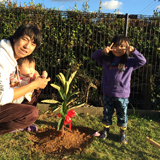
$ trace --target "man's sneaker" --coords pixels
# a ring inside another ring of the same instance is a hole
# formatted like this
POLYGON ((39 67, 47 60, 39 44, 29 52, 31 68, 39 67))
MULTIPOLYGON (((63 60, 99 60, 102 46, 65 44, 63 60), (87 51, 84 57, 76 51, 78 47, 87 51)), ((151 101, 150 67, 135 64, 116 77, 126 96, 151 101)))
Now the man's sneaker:
POLYGON ((126 130, 124 130, 120 129, 120 142, 126 144, 127 144, 126 130))
POLYGON ((104 126, 104 130, 100 133, 100 138, 104 140, 106 140, 109 132, 109 128, 105 128, 104 126))

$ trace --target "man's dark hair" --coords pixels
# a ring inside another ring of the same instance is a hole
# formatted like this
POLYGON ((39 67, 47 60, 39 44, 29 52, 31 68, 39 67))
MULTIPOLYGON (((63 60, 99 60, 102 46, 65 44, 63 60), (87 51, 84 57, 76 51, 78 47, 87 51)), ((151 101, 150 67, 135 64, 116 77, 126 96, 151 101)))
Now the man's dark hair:
POLYGON ((42 36, 38 28, 35 26, 29 23, 30 24, 25 24, 20 26, 15 32, 14 35, 8 38, 10 41, 13 47, 14 43, 13 39, 14 41, 15 39, 15 41, 19 39, 21 37, 25 35, 28 35, 31 39, 35 40, 32 42, 36 44, 36 48, 35 49, 39 48, 41 44, 42 40, 42 36))

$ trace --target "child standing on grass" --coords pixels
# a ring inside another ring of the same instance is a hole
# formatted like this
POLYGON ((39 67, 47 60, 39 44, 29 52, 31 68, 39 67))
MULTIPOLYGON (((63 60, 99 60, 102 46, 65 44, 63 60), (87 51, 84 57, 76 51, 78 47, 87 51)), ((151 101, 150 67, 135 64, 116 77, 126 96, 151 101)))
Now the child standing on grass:
POLYGON ((127 111, 129 100, 131 75, 132 71, 141 67, 146 63, 146 61, 145 57, 132 46, 129 45, 129 40, 126 36, 122 35, 116 35, 112 40, 110 45, 103 49, 100 49, 93 53, 92 57, 102 66, 103 70, 102 82, 103 92, 103 107, 104 109, 103 114, 104 116, 102 122, 104 125, 104 129, 101 134, 99 138, 105 139, 107 138, 109 131, 110 125, 112 125, 112 116, 114 112, 114 108, 116 109, 117 119, 117 124, 120 128, 120 142, 125 143, 126 145, 127 141, 126 134, 128 120, 127 111), (133 57, 129 57, 130 54, 133 57))

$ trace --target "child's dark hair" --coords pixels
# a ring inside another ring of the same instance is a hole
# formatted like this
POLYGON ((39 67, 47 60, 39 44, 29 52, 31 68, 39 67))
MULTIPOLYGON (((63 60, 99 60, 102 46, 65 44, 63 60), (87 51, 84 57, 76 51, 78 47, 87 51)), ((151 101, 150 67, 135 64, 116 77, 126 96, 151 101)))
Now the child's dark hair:
MULTIPOLYGON (((119 45, 123 43, 124 42, 128 42, 129 45, 129 38, 123 35, 117 35, 112 39, 111 44, 113 43, 119 45)), ((122 57, 118 65, 118 69, 119 71, 123 71, 124 67, 125 67, 125 63, 126 63, 128 56, 129 58, 129 53, 127 49, 126 52, 122 57)), ((115 57, 113 53, 111 52, 109 53, 110 57, 111 63, 112 64, 114 57, 115 57)))
POLYGON ((32 39, 35 40, 32 42, 36 44, 36 48, 35 49, 39 48, 41 44, 42 40, 42 36, 38 28, 35 26, 29 23, 29 24, 22 25, 15 31, 14 35, 8 38, 10 41, 13 47, 14 43, 13 39, 14 40, 16 41, 17 40, 22 36, 27 35, 32 39))
POLYGON ((33 63, 31 62, 35 63, 35 60, 32 55, 28 55, 28 56, 21 58, 20 57, 17 61, 19 67, 20 66, 26 61, 30 62, 28 63, 33 63))

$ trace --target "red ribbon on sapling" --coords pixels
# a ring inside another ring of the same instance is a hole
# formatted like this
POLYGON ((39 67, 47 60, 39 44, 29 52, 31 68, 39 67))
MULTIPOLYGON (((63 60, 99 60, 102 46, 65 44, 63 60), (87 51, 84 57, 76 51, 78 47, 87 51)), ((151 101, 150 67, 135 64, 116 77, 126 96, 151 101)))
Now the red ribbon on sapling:
MULTIPOLYGON (((70 110, 69 112, 68 110, 66 117, 64 121, 64 125, 69 124, 69 128, 71 131, 71 118, 75 116, 75 110, 70 110)), ((61 117, 61 114, 59 112, 58 117, 61 117)))

